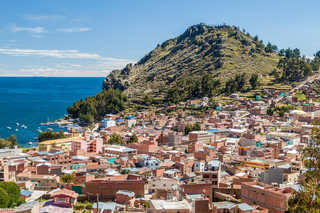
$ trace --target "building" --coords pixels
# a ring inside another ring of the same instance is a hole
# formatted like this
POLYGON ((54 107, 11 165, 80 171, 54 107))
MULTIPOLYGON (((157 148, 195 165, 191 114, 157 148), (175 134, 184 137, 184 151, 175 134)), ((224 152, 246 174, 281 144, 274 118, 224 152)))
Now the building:
POLYGON ((75 205, 77 201, 77 198, 79 194, 71 190, 65 189, 60 189, 62 190, 55 191, 51 196, 54 200, 54 204, 57 205, 65 207, 71 207, 75 205))
POLYGON ((148 181, 148 190, 150 194, 154 192, 155 190, 160 191, 165 191, 163 190, 171 191, 173 185, 177 185, 179 181, 178 179, 168 178, 156 177, 158 178, 153 178, 153 179, 148 181))
POLYGON ((92 212, 94 213, 98 213, 97 210, 98 212, 98 206, 99 208, 99 213, 110 213, 114 213, 116 209, 116 203, 112 202, 105 203, 101 202, 98 203, 98 204, 95 202, 92 207, 92 212))
POLYGON ((103 142, 103 138, 93 138, 88 135, 85 135, 84 139, 82 139, 72 140, 72 151, 79 150, 83 150, 87 153, 88 153, 92 152, 97 153, 101 152, 102 153, 103 142))
POLYGON ((22 204, 18 207, 15 209, 13 209, 15 213, 39 213, 39 202, 37 201, 32 201, 34 202, 30 202, 22 204))
POLYGON ((128 157, 130 158, 136 155, 137 155, 137 149, 128 148, 124 146, 119 146, 114 145, 106 147, 103 149, 104 155, 112 157, 128 157))
POLYGON ((99 194, 99 200, 104 201, 115 200, 116 198, 116 193, 120 190, 126 190, 132 192, 134 192, 136 197, 144 197, 144 184, 145 184, 143 180, 92 180, 90 181, 85 183, 85 194, 88 199, 96 199, 96 195, 99 194))
POLYGON ((306 103, 302 105, 302 110, 306 112, 314 112, 320 110, 320 104, 316 102, 314 103, 306 103))
POLYGON ((133 192, 132 192, 125 190, 119 190, 116 194, 116 202, 122 204, 122 205, 131 206, 131 207, 134 206, 135 197, 135 193, 133 192))
POLYGON ((176 213, 190 213, 192 212, 192 208, 190 204, 185 200, 179 201, 161 200, 150 200, 150 209, 151 213, 161 213, 165 212, 176 213))
POLYGON ((64 139, 60 139, 50 140, 39 143, 39 151, 41 152, 45 151, 49 152, 51 148, 57 148, 63 151, 71 151, 72 149, 72 140, 78 139, 80 138, 62 138, 64 139))
POLYGON ((271 140, 279 137, 280 138, 288 143, 286 144, 288 145, 295 145, 299 143, 300 143, 300 134, 295 133, 279 132, 270 132, 268 133, 267 134, 267 140, 271 140))
POLYGON ((15 156, 21 154, 22 152, 22 148, 17 148, 17 146, 13 146, 15 147, 12 149, 6 148, 8 147, 1 149, 0 150, 0 158, 3 159, 9 157, 15 156))
POLYGON ((203 179, 212 183, 212 187, 215 188, 219 188, 220 182, 221 165, 220 161, 218 161, 214 160, 214 161, 209 162, 207 168, 205 169, 207 170, 202 172, 202 177, 203 179))
POLYGON ((116 122, 110 118, 104 118, 102 121, 102 126, 100 127, 105 128, 109 128, 115 126, 116 126, 116 122))
POLYGON ((213 142, 213 134, 210 133, 206 131, 194 131, 189 133, 189 141, 192 142, 202 142, 203 144, 207 144, 213 142))
POLYGON ((287 202, 289 199, 291 195, 291 193, 293 189, 289 188, 280 188, 269 185, 263 183, 255 182, 242 182, 241 185, 241 202, 246 203, 250 205, 258 205, 268 209, 270 213, 285 213, 287 210, 287 202))
POLYGON ((38 189, 44 189, 42 190, 51 189, 49 190, 58 188, 59 178, 59 176, 55 175, 39 175, 28 173, 21 173, 16 176, 17 181, 26 181, 30 180, 32 182, 37 182, 38 187, 37 185, 35 188, 38 189))

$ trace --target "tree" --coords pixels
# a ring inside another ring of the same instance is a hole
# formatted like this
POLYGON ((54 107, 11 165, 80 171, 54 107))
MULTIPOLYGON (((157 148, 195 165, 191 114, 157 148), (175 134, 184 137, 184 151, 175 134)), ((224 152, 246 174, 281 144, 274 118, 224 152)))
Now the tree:
POLYGON ((252 88, 255 89, 256 89, 259 84, 259 77, 257 73, 253 73, 251 76, 251 79, 250 77, 249 82, 252 88))
POLYGON ((90 123, 94 122, 94 118, 92 114, 90 113, 86 113, 88 114, 80 114, 79 119, 80 117, 80 120, 86 123, 90 123))
POLYGON ((192 125, 186 125, 184 129, 186 135, 188 135, 191 131, 192 133, 192 125))
POLYGON ((90 131, 92 132, 95 127, 94 123, 93 125, 92 123, 89 127, 90 131))
POLYGON ((192 131, 200 131, 201 129, 201 127, 199 123, 196 123, 194 124, 192 129, 194 130, 192 131))
POLYGON ((65 136, 63 130, 61 130, 58 132, 53 132, 53 130, 48 130, 50 131, 45 131, 40 133, 38 137, 38 141, 40 142, 49 140, 58 139, 65 138, 65 136))
POLYGON ((130 170, 128 169, 122 169, 120 172, 120 174, 130 174, 130 170))
POLYGON ((303 173, 304 178, 300 178, 299 182, 302 186, 299 191, 294 193, 291 197, 288 202, 288 210, 291 212, 319 212, 320 201, 319 197, 320 197, 320 140, 320 134, 319 119, 314 123, 315 127, 312 130, 311 135, 311 141, 309 142, 307 147, 300 150, 301 155, 301 159, 306 169, 304 175, 303 173))
POLYGON ((282 117, 283 117, 285 112, 284 109, 281 108, 279 111, 279 116, 282 117))
POLYGON ((269 41, 265 49, 265 51, 268 53, 272 53, 273 51, 273 50, 272 46, 270 42, 269 41))
POLYGON ((273 116, 274 112, 274 108, 273 107, 269 107, 267 110, 267 114, 270 116, 273 116))
POLYGON ((11 208, 20 203, 21 205, 22 201, 19 199, 20 195, 20 188, 16 183, 12 182, 0 182, 0 208, 11 208))
POLYGON ((14 147, 12 146, 19 145, 17 141, 17 137, 14 135, 9 136, 7 139, 0 138, 0 148, 3 148, 7 147, 12 148, 14 147))
POLYGON ((138 139, 135 133, 134 132, 130 138, 129 137, 128 143, 137 142, 138 142, 138 139))
POLYGON ((110 137, 108 142, 111 144, 117 144, 124 145, 124 141, 121 136, 122 135, 116 134, 118 133, 113 133, 110 137))
POLYGON ((70 175, 72 174, 67 174, 69 175, 61 176, 60 178, 61 182, 66 183, 72 183, 73 181, 73 177, 77 177, 76 176, 75 174, 70 175))

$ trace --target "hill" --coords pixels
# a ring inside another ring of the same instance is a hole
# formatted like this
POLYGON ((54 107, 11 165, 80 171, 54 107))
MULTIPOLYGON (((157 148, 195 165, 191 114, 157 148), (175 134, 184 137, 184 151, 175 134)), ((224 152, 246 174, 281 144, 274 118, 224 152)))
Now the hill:
MULTIPOLYGON (((268 75, 276 68, 280 57, 278 53, 274 52, 277 48, 271 45, 265 46, 257 37, 252 37, 249 33, 245 33, 233 26, 210 26, 202 24, 198 24, 190 27, 182 34, 175 38, 167 40, 146 55, 138 62, 134 65, 128 64, 124 69, 112 71, 103 82, 103 90, 114 89, 118 89, 123 90, 131 102, 144 103, 146 99, 150 99, 157 103, 162 103, 167 100, 170 95, 170 88, 177 87, 183 90, 188 90, 191 84, 199 85, 205 75, 210 73, 210 78, 221 81, 216 85, 220 85, 237 74, 245 73, 246 78, 244 83, 248 84, 248 79, 252 73, 257 73, 263 75, 268 75)), ((179 100, 185 97, 177 99, 179 100)))

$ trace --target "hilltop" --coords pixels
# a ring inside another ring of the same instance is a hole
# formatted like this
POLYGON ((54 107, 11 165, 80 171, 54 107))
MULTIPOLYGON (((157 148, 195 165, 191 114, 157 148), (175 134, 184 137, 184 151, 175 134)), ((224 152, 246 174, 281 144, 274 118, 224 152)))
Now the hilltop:
MULTIPOLYGON (((178 82, 185 81, 184 85, 190 80, 194 81, 201 80, 204 75, 210 74, 213 79, 218 79, 223 83, 237 74, 246 73, 247 77, 254 73, 265 75, 270 74, 277 66, 280 56, 272 49, 268 51, 262 41, 259 41, 258 37, 252 37, 249 33, 245 33, 234 26, 210 26, 202 24, 198 24, 190 27, 180 36, 168 40, 159 45, 134 65, 128 64, 124 69, 112 71, 103 82, 103 89, 107 90, 111 88, 123 90, 131 102, 142 103, 146 96, 157 103, 161 103, 167 99, 169 89, 177 85, 178 82)), ((248 84, 248 78, 245 83, 248 84)))

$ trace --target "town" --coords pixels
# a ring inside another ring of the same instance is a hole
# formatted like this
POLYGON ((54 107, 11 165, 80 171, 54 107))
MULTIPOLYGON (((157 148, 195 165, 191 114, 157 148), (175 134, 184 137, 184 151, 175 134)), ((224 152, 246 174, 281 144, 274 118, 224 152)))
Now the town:
POLYGON ((163 110, 182 107, 205 108, 210 100, 204 96, 203 100, 182 102, 177 105, 163 107, 156 112, 140 112, 124 116, 112 114, 106 114, 100 124, 99 128, 91 131, 71 128, 66 134, 66 138, 40 142, 38 148, 22 152, 22 148, 6 149, 0 150, 1 166, 0 175, 1 181, 17 183, 21 189, 21 198, 25 202, 14 209, 6 209, 6 212, 89 212, 108 213, 117 212, 188 213, 215 213, 222 212, 245 213, 279 213, 288 211, 287 203, 292 194, 301 190, 299 180, 304 178, 305 168, 301 158, 300 148, 306 148, 312 139, 311 131, 316 127, 314 123, 320 112, 320 104, 312 101, 320 97, 320 80, 308 81, 293 89, 283 91, 272 89, 264 89, 262 94, 257 95, 252 99, 245 98, 238 94, 231 94, 229 104, 219 104, 209 113, 195 116, 187 112, 164 114, 163 110), (277 111, 277 106, 288 106, 277 111))

